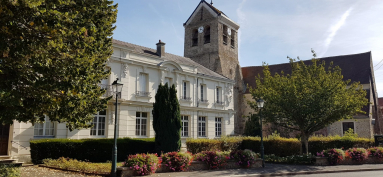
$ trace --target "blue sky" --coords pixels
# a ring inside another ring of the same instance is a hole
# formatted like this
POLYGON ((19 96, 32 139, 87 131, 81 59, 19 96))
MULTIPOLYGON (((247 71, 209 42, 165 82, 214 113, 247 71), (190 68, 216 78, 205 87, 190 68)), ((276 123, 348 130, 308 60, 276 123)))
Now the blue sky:
MULTIPOLYGON (((298 56, 304 60, 309 59, 313 56, 310 51, 312 47, 319 57, 353 54, 372 51, 378 95, 383 96, 383 66, 383 62, 379 63, 383 58, 383 0, 319 0, 313 1, 299 0, 213 0, 213 6, 224 12, 227 16, 240 25, 239 34, 239 60, 241 66, 259 66, 264 62, 271 64, 288 63, 287 55, 294 58, 298 56)), ((119 4, 116 26, 113 37, 119 40, 147 47, 154 48, 159 39, 166 43, 166 51, 183 57, 184 35, 184 29, 183 25, 201 0, 115 0, 114 2, 119 4)))

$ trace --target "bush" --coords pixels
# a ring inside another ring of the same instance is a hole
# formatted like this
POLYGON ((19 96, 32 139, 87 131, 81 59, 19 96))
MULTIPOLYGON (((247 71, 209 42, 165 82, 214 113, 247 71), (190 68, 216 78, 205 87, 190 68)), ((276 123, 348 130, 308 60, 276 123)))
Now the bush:
POLYGON ((219 139, 196 139, 188 138, 186 142, 187 148, 188 151, 194 154, 197 153, 204 151, 230 151, 240 149, 242 144, 242 137, 230 137, 224 136, 219 139))
POLYGON ((156 172, 155 171, 161 166, 162 159, 157 157, 157 154, 138 154, 134 155, 129 155, 127 160, 125 161, 124 166, 128 167, 134 171, 135 175, 140 175, 138 176, 145 175, 149 175, 156 172))
POLYGON ((193 160, 193 156, 189 153, 177 152, 168 152, 170 153, 163 154, 162 157, 162 161, 169 170, 174 171, 182 171, 187 170, 193 160))
POLYGON ((202 151, 204 152, 197 153, 195 156, 196 160, 205 162, 209 167, 209 169, 218 169, 225 166, 226 164, 227 159, 229 158, 229 154, 227 152, 213 151, 202 151))
POLYGON ((61 157, 58 159, 44 159, 43 162, 46 166, 59 168, 67 170, 77 170, 81 172, 85 172, 97 174, 101 174, 101 173, 105 174, 109 174, 111 171, 111 163, 94 163, 82 161, 79 161, 75 159, 61 157))
POLYGON ((369 154, 371 154, 371 155, 376 157, 380 159, 382 159, 383 157, 383 147, 372 147, 368 149, 369 154))
POLYGON ((341 137, 337 135, 335 136, 329 136, 325 137, 321 136, 314 136, 310 137, 309 142, 309 151, 314 154, 314 153, 322 151, 324 149, 340 148, 347 149, 356 147, 361 148, 366 148, 366 149, 373 146, 374 144, 374 139, 360 138, 351 135, 349 136, 345 136, 341 137))
POLYGON ((273 154, 269 155, 265 155, 265 161, 268 162, 279 163, 296 164, 313 164, 314 162, 313 157, 315 157, 311 154, 305 155, 295 155, 284 157, 274 156, 276 155, 273 154))
MULTIPOLYGON (((31 140, 30 143, 32 163, 39 164, 43 162, 43 159, 57 159, 61 157, 68 157, 74 159, 85 161, 96 162, 105 162, 111 159, 112 155, 112 151, 114 140, 110 138, 105 138, 101 139, 80 139, 76 140, 72 139, 49 139, 31 140)), ((117 144, 118 148, 118 152, 117 161, 124 161, 127 155, 135 154, 140 153, 153 153, 155 148, 154 138, 140 139, 123 138, 119 138, 117 144)))
MULTIPOLYGON (((288 156, 295 155, 300 153, 300 149, 301 143, 298 139, 292 138, 284 138, 276 136, 271 136, 264 138, 264 150, 265 154, 273 154, 277 156, 283 157, 288 156)), ((259 153, 260 151, 260 146, 261 144, 260 137, 245 137, 243 138, 242 147, 244 149, 249 149, 255 152, 259 153)))
POLYGON ((257 154, 250 150, 246 149, 247 150, 236 150, 231 152, 229 157, 232 159, 236 160, 238 165, 240 165, 242 167, 247 167, 247 168, 251 166, 251 165, 255 163, 257 156, 257 154))
POLYGON ((320 153, 317 153, 317 156, 326 157, 328 158, 330 166, 331 165, 335 165, 339 163, 340 161, 344 160, 345 156, 345 154, 343 150, 341 149, 327 149, 329 150, 324 150, 320 153))
POLYGON ((19 167, 15 167, 11 165, 0 164, 0 176, 3 177, 3 176, 6 177, 19 177, 21 176, 20 172, 19 167))
POLYGON ((353 161, 357 161, 360 162, 368 158, 368 151, 366 149, 362 148, 351 148, 347 150, 346 153, 345 152, 347 158, 351 158, 353 161))

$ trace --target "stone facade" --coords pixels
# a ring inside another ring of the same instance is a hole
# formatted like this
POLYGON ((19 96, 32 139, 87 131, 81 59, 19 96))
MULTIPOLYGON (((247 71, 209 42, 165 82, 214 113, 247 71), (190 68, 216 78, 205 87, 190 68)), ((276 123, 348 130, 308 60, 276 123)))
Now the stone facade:
POLYGON ((202 65, 226 77, 235 81, 233 97, 235 102, 234 109, 236 111, 235 120, 235 134, 242 134, 243 132, 245 121, 242 115, 243 111, 242 108, 244 103, 243 95, 244 85, 242 79, 241 69, 238 58, 238 33, 239 25, 232 21, 222 13, 204 1, 201 1, 194 12, 184 25, 185 29, 184 56, 188 57, 202 65), (206 36, 210 34, 210 42, 206 42, 206 36), (200 32, 198 30, 201 26, 205 29, 200 32), (232 31, 230 36, 228 30, 232 31), (195 41, 197 38, 198 42, 195 41))

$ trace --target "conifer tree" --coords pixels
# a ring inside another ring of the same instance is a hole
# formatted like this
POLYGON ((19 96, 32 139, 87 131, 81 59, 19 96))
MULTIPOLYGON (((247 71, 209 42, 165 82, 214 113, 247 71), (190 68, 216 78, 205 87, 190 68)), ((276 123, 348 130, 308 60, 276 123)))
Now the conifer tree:
POLYGON ((259 114, 251 114, 251 116, 249 116, 249 120, 246 122, 244 131, 244 135, 247 136, 260 136, 261 131, 260 120, 259 114))
POLYGON ((115 28, 112 24, 116 22, 117 10, 117 5, 113 5, 113 1, 105 0, 11 0, 2 0, 0 4, 0 108, 0 123, 12 124, 14 120, 21 122, 29 122, 44 121, 44 115, 48 115, 51 121, 65 122, 70 130, 90 127, 90 123, 93 114, 105 108, 108 99, 99 98, 105 91, 98 86, 101 80, 107 78, 110 72, 105 69, 105 63, 112 53, 112 33, 115 28))
POLYGON ((153 126, 155 133, 155 138, 156 152, 160 154, 161 152, 165 153, 180 150, 181 144, 181 128, 180 109, 178 99, 176 94, 177 92, 174 85, 169 88, 167 83, 164 85, 160 84, 157 92, 155 98, 155 102, 153 105, 153 112, 152 110, 153 118, 153 126))

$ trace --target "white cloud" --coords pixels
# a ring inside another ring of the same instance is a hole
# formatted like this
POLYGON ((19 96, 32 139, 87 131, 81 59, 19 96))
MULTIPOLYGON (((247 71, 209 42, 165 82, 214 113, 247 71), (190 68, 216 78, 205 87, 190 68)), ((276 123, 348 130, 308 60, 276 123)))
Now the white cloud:
POLYGON ((339 30, 345 23, 353 8, 354 7, 350 7, 341 17, 340 20, 329 28, 329 34, 325 40, 324 45, 324 49, 322 53, 319 57, 322 57, 327 51, 329 47, 329 46, 333 40, 335 36, 339 30))

